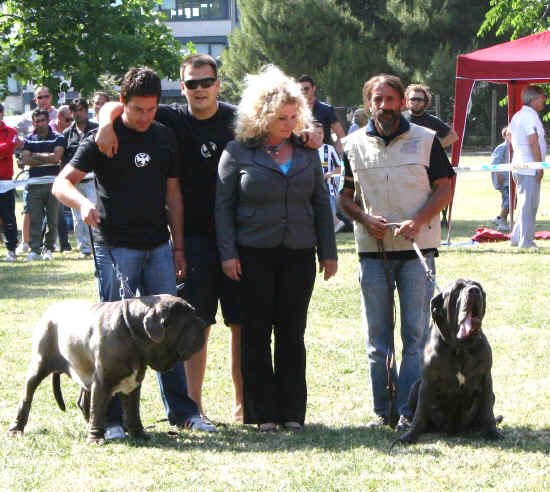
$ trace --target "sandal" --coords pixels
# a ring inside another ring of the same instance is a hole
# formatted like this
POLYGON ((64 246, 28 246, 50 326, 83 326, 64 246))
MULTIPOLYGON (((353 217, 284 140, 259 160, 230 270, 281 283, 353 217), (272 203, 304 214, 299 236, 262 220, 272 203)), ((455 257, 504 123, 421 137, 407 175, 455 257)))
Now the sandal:
POLYGON ((266 422, 268 423, 263 423, 258 425, 258 431, 261 432, 275 432, 277 428, 276 424, 272 422, 266 422))

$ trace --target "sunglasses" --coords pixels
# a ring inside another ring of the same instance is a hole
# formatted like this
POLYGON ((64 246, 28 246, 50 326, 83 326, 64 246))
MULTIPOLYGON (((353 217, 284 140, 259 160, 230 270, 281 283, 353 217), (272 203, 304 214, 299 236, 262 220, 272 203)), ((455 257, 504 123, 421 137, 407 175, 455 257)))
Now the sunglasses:
POLYGON ((184 83, 185 87, 190 90, 194 90, 198 88, 199 84, 202 88, 209 88, 216 82, 217 78, 213 77, 209 77, 210 78, 184 80, 184 83))
POLYGON ((40 95, 35 97, 37 98, 35 99, 41 100, 39 99, 49 98, 52 96, 50 95, 40 95))
POLYGON ((72 122, 74 121, 73 118, 64 118, 65 122, 70 123, 68 122, 72 122))
POLYGON ((425 99, 424 98, 416 97, 412 97, 408 99, 410 100, 408 101, 415 102, 425 102, 425 99))

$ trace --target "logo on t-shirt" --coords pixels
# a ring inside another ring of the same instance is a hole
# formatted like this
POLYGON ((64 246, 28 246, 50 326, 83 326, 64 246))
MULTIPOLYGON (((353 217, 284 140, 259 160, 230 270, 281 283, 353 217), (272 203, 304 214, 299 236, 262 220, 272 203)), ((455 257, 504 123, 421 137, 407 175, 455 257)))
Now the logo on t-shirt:
POLYGON ((206 159, 211 158, 215 154, 217 149, 217 145, 214 142, 210 141, 207 143, 202 145, 201 148, 201 153, 202 157, 206 159))
POLYGON ((140 168, 142 167, 146 167, 151 161, 151 157, 146 153, 137 153, 134 160, 136 167, 140 168))

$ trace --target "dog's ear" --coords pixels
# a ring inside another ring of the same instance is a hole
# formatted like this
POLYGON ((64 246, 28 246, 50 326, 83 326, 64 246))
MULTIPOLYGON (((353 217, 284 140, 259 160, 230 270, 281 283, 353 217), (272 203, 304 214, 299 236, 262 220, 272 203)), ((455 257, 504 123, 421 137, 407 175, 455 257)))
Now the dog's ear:
POLYGON ((440 330, 444 327, 444 323, 446 316, 444 305, 444 297, 441 292, 432 298, 431 303, 431 312, 432 318, 440 330))
POLYGON ((149 311, 143 318, 143 322, 144 330, 148 337, 155 343, 160 343, 164 339, 166 331, 166 319, 162 312, 157 314, 155 307, 152 307, 149 311))

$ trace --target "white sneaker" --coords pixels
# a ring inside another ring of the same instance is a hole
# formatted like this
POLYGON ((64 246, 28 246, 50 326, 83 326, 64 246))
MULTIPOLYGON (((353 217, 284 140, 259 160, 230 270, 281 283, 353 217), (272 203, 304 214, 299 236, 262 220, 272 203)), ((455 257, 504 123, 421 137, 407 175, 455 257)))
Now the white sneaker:
POLYGON ((45 250, 45 251, 42 255, 42 259, 47 261, 52 260, 53 260, 53 258, 51 250, 45 250))
POLYGON ((30 250, 29 244, 25 242, 23 242, 19 244, 19 245, 16 249, 16 254, 21 254, 28 253, 30 250))
POLYGON ((507 233, 511 231, 507 222, 503 220, 497 227, 497 230, 500 232, 507 233))
POLYGON ((500 216, 498 216, 493 219, 492 220, 492 221, 497 227, 502 225, 504 221, 503 220, 500 216))
POLYGON ((27 262, 33 261, 37 261, 43 258, 39 254, 32 251, 28 254, 28 255, 26 259, 27 262))
POLYGON ((15 262, 16 260, 16 254, 14 251, 10 251, 8 250, 6 254, 5 261, 10 262, 15 262))
POLYGON ((123 439, 126 437, 124 429, 121 425, 113 425, 107 427, 105 433, 105 440, 109 441, 110 440, 116 440, 123 439))

